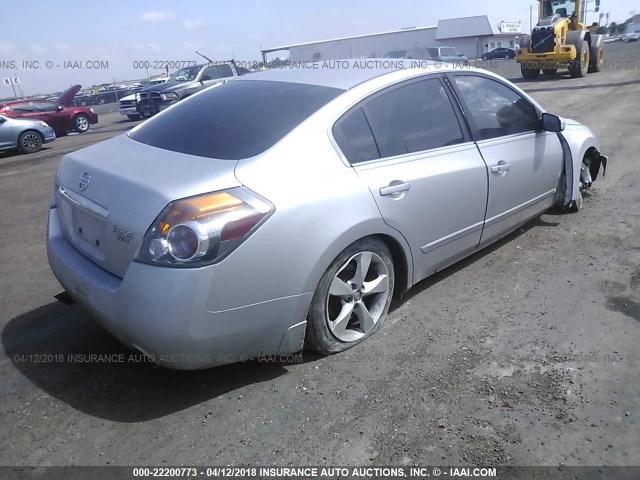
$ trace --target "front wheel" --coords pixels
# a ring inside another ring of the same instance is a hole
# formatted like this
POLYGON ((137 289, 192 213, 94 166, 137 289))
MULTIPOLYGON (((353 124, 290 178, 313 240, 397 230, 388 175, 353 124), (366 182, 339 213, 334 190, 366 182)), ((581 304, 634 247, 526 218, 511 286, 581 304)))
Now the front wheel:
POLYGON ((394 267, 390 251, 383 241, 370 237, 356 242, 342 252, 332 263, 322 277, 313 297, 307 317, 305 346, 309 349, 325 355, 336 353, 346 350, 359 343, 377 331, 383 323, 391 302, 394 286, 394 267))
POLYGON ((83 133, 85 132, 89 129, 90 125, 90 121, 89 119, 86 115, 82 114, 78 114, 74 119, 74 129, 79 133, 83 133))
POLYGON ((523 64, 521 66, 521 72, 524 79, 537 79, 540 73, 540 68, 532 68, 528 67, 523 64))
POLYGON ((590 59, 589 49, 589 45, 585 40, 578 48, 577 57, 575 61, 571 62, 569 69, 570 75, 573 78, 581 78, 587 75, 589 67, 590 59))
POLYGON ((37 132, 33 131, 27 131, 22 133, 19 137, 18 142, 18 147, 21 152, 26 153, 35 153, 41 150, 43 143, 43 139, 37 132))

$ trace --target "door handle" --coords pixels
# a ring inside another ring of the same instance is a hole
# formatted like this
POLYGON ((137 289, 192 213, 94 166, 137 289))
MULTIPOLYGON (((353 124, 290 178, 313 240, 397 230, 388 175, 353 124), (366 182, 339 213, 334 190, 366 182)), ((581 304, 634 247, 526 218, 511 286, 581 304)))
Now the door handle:
POLYGON ((505 173, 509 171, 511 167, 511 165, 503 162, 495 166, 491 167, 491 172, 495 174, 505 173))
POLYGON ((390 184, 389 186, 380 188, 380 196, 388 196, 408 191, 411 187, 410 183, 401 183, 397 184, 390 184))

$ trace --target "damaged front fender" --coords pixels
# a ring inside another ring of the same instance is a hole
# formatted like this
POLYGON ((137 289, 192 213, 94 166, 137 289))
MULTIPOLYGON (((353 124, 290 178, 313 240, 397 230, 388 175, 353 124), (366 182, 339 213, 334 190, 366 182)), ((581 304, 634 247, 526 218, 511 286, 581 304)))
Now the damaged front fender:
POLYGON ((600 153, 601 149, 600 144, 595 136, 587 127, 572 120, 566 120, 566 127, 564 131, 558 134, 563 147, 565 165, 564 172, 565 183, 564 188, 564 207, 569 207, 572 203, 581 201, 581 189, 589 188, 598 177, 601 167, 605 176, 608 163, 608 158, 600 153))

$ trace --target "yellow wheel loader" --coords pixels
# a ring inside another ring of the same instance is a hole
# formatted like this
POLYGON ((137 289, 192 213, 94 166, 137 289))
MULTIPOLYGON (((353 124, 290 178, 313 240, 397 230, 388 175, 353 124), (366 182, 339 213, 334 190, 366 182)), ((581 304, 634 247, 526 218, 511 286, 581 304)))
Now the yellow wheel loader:
MULTIPOLYGON (((520 64, 523 79, 533 79, 539 77, 541 70, 544 75, 554 75, 559 69, 568 68, 571 76, 575 78, 583 77, 588 73, 598 72, 602 69, 604 62, 604 36, 595 34, 592 30, 585 25, 587 0, 538 0, 539 6, 538 22, 529 35, 522 37, 516 57, 516 61, 520 64)), ((599 12, 600 0, 595 0, 595 12, 599 12)))

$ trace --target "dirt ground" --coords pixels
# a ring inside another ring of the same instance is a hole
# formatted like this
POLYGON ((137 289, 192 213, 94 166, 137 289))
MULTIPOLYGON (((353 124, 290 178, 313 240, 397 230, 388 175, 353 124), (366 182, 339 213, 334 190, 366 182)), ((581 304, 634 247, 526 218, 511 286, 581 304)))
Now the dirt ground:
MULTIPOLYGON (((579 214, 545 214, 495 245, 417 285, 393 307, 383 331, 347 353, 325 358, 305 353, 293 363, 251 362, 197 372, 175 372, 144 363, 95 361, 83 363, 68 361, 68 355, 130 353, 75 306, 65 306, 52 298, 62 290, 47 265, 44 241, 50 189, 62 154, 122 132, 133 125, 116 114, 105 114, 94 132, 59 139, 42 153, 30 156, 0 154, 0 465, 269 464, 398 465, 427 464, 556 465, 640 465, 640 182, 640 43, 608 46, 607 70, 583 79, 558 78, 518 83, 551 111, 588 124, 599 137, 610 160, 606 178, 599 178, 579 214)), ((500 65, 507 77, 518 72, 511 61, 500 65)))

